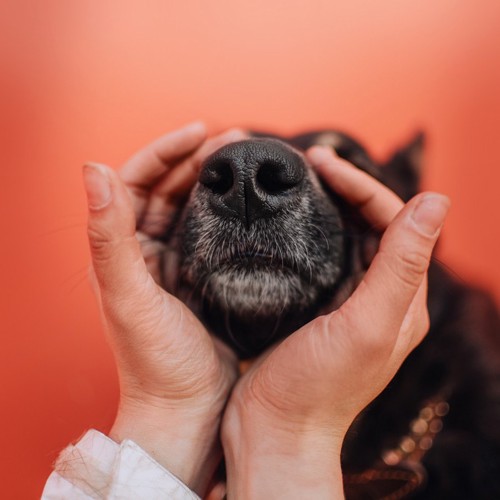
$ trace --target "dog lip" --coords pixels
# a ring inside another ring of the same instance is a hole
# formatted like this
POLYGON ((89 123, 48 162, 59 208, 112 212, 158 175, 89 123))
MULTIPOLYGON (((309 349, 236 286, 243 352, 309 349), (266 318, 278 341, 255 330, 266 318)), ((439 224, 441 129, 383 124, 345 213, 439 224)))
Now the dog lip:
POLYGON ((253 259, 253 258, 260 259, 266 259, 273 260, 273 255, 269 253, 262 252, 256 251, 258 252, 255 252, 248 251, 243 253, 242 257, 244 258, 253 259))
POLYGON ((294 267, 290 259, 282 258, 267 252, 253 251, 245 251, 219 261, 219 265, 225 265, 234 266, 243 265, 252 267, 252 265, 270 267, 268 268, 279 267, 281 268, 286 267, 291 269, 294 267))

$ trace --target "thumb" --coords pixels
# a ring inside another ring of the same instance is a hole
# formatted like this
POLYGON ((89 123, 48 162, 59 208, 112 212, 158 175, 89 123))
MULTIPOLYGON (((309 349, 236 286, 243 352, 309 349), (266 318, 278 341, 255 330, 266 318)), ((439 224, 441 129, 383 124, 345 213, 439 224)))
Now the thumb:
POLYGON ((88 163, 83 168, 83 178, 88 204, 88 236, 93 268, 99 289, 101 293, 116 300, 130 296, 139 284, 143 284, 149 280, 149 276, 135 232, 136 220, 131 202, 125 187, 116 172, 102 164, 88 163))
POLYGON ((425 278, 433 250, 450 205, 448 198, 437 193, 424 193, 415 197, 405 206, 388 227, 381 241, 379 250, 361 284, 345 304, 366 312, 363 316, 370 319, 372 330, 375 323, 381 332, 398 331, 413 300, 425 278))

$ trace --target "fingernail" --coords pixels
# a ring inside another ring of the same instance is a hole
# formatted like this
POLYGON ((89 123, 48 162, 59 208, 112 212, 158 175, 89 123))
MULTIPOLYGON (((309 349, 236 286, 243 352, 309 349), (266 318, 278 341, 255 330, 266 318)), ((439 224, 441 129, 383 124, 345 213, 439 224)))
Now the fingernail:
POLYGON ((443 195, 434 193, 430 193, 423 197, 415 208, 411 216, 417 227, 421 232, 429 236, 434 236, 438 233, 442 226, 445 218, 450 206, 450 202, 449 198, 443 195))
POLYGON ((83 168, 83 177, 85 189, 87 196, 88 206, 90 209, 97 210, 104 208, 111 202, 111 188, 109 179, 105 166, 95 163, 86 163, 83 168))

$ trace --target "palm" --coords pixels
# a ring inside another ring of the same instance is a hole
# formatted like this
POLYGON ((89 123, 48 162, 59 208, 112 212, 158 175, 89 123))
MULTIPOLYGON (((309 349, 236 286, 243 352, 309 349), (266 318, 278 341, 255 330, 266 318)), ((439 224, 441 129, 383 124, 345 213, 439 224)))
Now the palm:
MULTIPOLYGON (((136 223, 136 234, 149 275, 148 279, 141 285, 141 293, 136 294, 134 309, 142 312, 127 322, 125 329, 141 331, 140 345, 128 352, 129 364, 142 367, 140 374, 140 384, 151 394, 164 396, 169 387, 173 388, 173 397, 186 398, 201 394, 224 399, 236 377, 236 357, 225 345, 210 337, 205 328, 187 307, 161 287, 161 265, 168 260, 168 249, 158 238, 165 233, 174 212, 179 209, 179 201, 185 199, 196 179, 196 167, 208 154, 228 140, 227 134, 203 144, 204 132, 186 130, 175 131, 159 139, 132 157, 121 169, 120 175, 128 190, 134 210, 136 223)), ((136 376, 137 371, 131 370, 132 376, 136 376)))
MULTIPOLYGON (((353 294, 337 311, 317 318, 293 334, 262 358, 239 383, 234 393, 237 401, 257 400, 269 408, 280 411, 285 420, 291 415, 308 418, 314 415, 329 419, 333 410, 346 429, 358 412, 386 386, 408 354, 422 339, 428 329, 428 314, 426 304, 428 258, 439 233, 431 235, 417 231, 409 216, 424 198, 420 195, 403 208, 403 202, 393 193, 363 172, 322 150, 309 157, 336 192, 357 207, 367 220, 375 226, 387 229, 382 238, 379 250, 361 283, 353 294)), ((440 210, 444 218, 446 203, 440 210)))

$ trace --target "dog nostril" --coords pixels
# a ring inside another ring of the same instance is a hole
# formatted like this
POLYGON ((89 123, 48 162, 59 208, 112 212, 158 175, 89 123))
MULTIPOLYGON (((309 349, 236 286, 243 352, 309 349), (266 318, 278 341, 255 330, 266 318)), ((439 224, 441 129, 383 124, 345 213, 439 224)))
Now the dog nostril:
POLYGON ((299 166, 285 164, 278 162, 266 160, 260 166, 256 175, 256 180, 257 186, 267 193, 276 195, 284 192, 298 185, 302 180, 304 176, 304 169, 299 166))
POLYGON ((200 183, 209 189, 214 193, 219 195, 223 195, 230 191, 234 183, 234 179, 233 168, 230 161, 222 159, 210 163, 204 168, 200 174, 199 181, 200 183))
POLYGON ((199 181, 201 199, 217 215, 225 218, 238 219, 248 228, 258 219, 271 218, 291 202, 299 199, 307 174, 307 167, 301 155, 277 140, 254 139, 228 144, 205 159, 200 172, 199 181))

